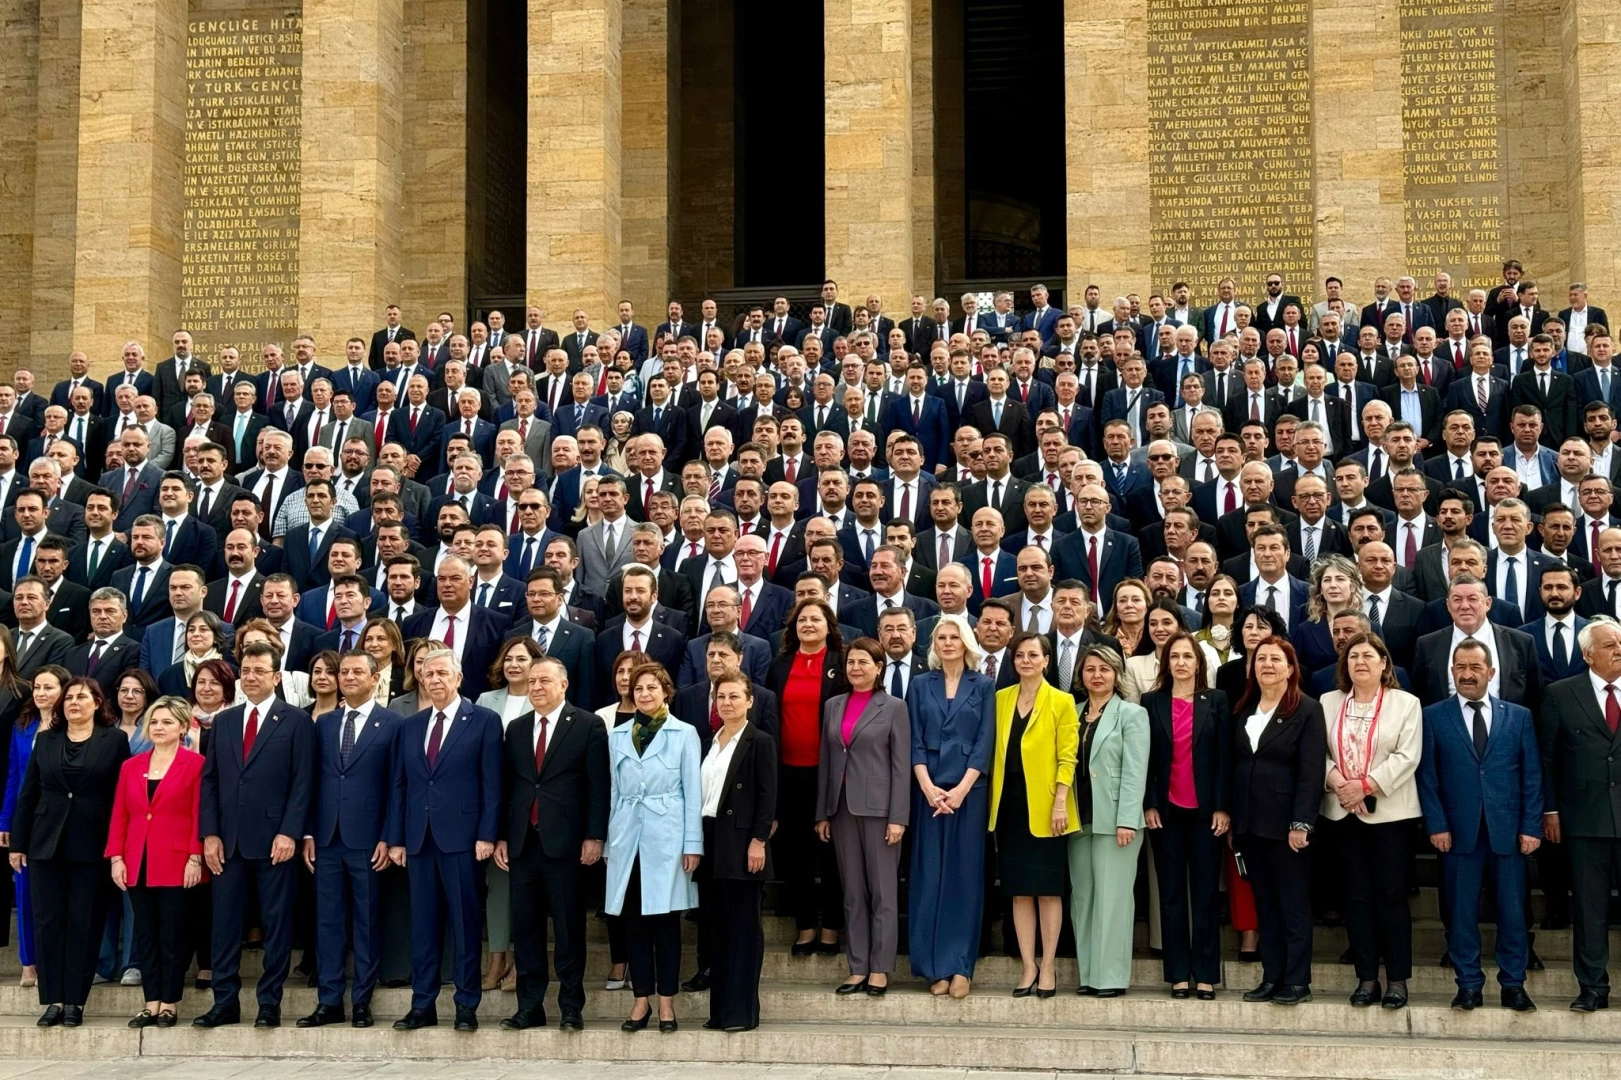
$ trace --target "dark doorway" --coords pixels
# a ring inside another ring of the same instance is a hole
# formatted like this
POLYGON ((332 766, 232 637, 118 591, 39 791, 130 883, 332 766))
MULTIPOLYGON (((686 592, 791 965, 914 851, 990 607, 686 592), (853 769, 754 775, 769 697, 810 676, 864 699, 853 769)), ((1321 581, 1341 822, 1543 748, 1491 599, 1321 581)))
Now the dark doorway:
POLYGON ((823 19, 822 0, 735 0, 733 56, 735 104, 735 237, 737 286, 776 286, 821 281, 824 261, 823 19))
POLYGON ((963 138, 966 235, 966 278, 970 280, 1063 275, 1067 264, 1066 222, 1063 5, 1055 0, 944 0, 962 5, 962 22, 963 138))
POLYGON ((526 274, 527 142, 528 99, 526 54, 527 5, 477 2, 468 11, 475 38, 469 54, 482 60, 469 71, 468 194, 468 296, 473 318, 483 318, 490 307, 503 306, 511 325, 520 325, 526 274), (482 8, 483 19, 475 22, 476 8, 482 8))

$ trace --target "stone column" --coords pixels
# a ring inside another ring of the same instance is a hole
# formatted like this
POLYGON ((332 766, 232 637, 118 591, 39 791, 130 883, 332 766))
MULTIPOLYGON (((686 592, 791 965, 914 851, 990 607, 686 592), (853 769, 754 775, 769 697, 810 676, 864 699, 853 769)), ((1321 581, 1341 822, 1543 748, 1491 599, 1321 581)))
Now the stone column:
POLYGON ((679 12, 679 0, 623 0, 622 65, 633 76, 622 83, 623 103, 621 190, 622 225, 622 298, 632 301, 639 321, 650 329, 664 319, 665 306, 672 296, 671 239, 674 226, 670 203, 678 151, 672 117, 677 111, 678 91, 670 61, 673 54, 679 63, 680 43, 671 7, 679 12))
POLYGON ((179 321, 183 196, 186 4, 180 0, 86 0, 82 5, 75 268, 73 292, 73 346, 86 350, 104 371, 116 365, 125 340, 141 340, 150 358, 169 356, 169 338, 179 321))
POLYGON ((1151 271, 1149 161, 1147 19, 1146 0, 1065 0, 1065 139, 1067 151, 1067 295, 1073 303, 1088 282, 1101 285, 1106 306, 1112 296, 1147 288, 1151 271))
POLYGON ((1400 15, 1395 5, 1366 0, 1313 0, 1310 22, 1314 61, 1312 73, 1317 110, 1313 130, 1316 194, 1316 281, 1289 283, 1320 298, 1323 278, 1332 273, 1343 278, 1347 299, 1368 296, 1374 279, 1406 264, 1400 15))
POLYGON ((9 287, 0 291, 0 324, 14 328, 0 352, 0 371, 7 372, 32 363, 28 353, 31 318, 36 144, 38 131, 39 0, 0 0, 0 44, 8 60, 0 72, 0 165, 0 264, 8 268, 9 287))
MULTIPOLYGON (((912 116, 913 293, 923 294, 932 300, 936 294, 936 184, 934 62, 934 0, 912 0, 912 116)), ((908 311, 909 296, 884 301, 898 313, 908 311)), ((953 300, 952 311, 959 307, 953 300)))
POLYGON ((402 152, 401 96, 404 22, 402 0, 323 0, 305 7, 303 37, 299 307, 300 329, 314 336, 323 355, 341 358, 344 338, 369 335, 387 304, 398 302, 400 283, 402 152))
POLYGON ((846 298, 879 294, 891 311, 904 311, 914 283, 913 16, 911 0, 824 0, 826 236, 825 263, 827 276, 836 280, 846 298))
MULTIPOLYGON (((1621 285, 1621 147, 1615 142, 1615 130, 1621 114, 1621 88, 1613 76, 1621 62, 1621 20, 1616 19, 1614 6, 1602 0, 1569 0, 1563 30, 1565 96, 1569 104, 1565 129, 1570 193, 1569 231, 1572 251, 1571 278, 1585 282, 1596 301, 1616 297, 1621 285)), ((1562 301, 1561 290, 1544 288, 1544 294, 1562 301)))
POLYGON ((530 303, 541 306, 548 324, 566 328, 572 308, 583 307, 599 328, 613 320, 622 290, 621 264, 622 80, 621 31, 624 0, 529 0, 529 95, 527 219, 527 286, 530 303))
MULTIPOLYGON (((75 234, 77 226, 82 5, 75 0, 40 0, 35 175, 57 179, 34 187, 32 204, 33 226, 29 351, 37 363, 48 358, 63 364, 74 343, 75 234)), ((90 353, 96 371, 110 370, 118 365, 119 353, 90 353)))
POLYGON ((467 206, 468 71, 469 61, 467 0, 404 0, 403 117, 403 201, 401 253, 401 300, 407 324, 417 329, 443 309, 456 314, 458 327, 465 331, 468 239, 467 206))

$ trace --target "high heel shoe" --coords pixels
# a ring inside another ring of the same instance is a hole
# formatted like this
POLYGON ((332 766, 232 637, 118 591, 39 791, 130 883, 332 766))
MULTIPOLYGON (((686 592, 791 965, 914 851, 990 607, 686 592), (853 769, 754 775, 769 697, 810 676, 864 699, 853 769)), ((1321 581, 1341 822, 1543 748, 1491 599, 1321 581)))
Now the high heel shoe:
POLYGON ((888 983, 881 985, 872 984, 869 979, 865 991, 867 996, 875 998, 882 997, 886 994, 888 987, 888 983))
POLYGON ((666 1020, 660 1019, 658 1025, 658 1029, 661 1034, 675 1033, 678 1029, 678 1021, 674 1018, 666 1020))
POLYGON ((808 941, 802 942, 795 941, 791 947, 791 956, 796 957, 806 957, 814 955, 817 951, 817 941, 814 937, 808 941))
POLYGON ((631 1017, 626 1019, 621 1026, 622 1031, 629 1032, 638 1032, 644 1030, 648 1025, 653 1015, 653 1010, 650 1004, 648 1010, 642 1017, 638 1018, 631 1017))
POLYGON ((492 963, 491 969, 481 982, 481 991, 488 992, 497 990, 500 986, 507 973, 507 969, 505 965, 498 967, 492 963))
POLYGON ((841 996, 847 996, 863 992, 868 988, 869 984, 865 977, 860 980, 852 983, 842 983, 836 988, 835 993, 841 996))
POLYGON ((962 1000, 968 997, 971 991, 971 980, 964 976, 958 975, 953 977, 950 983, 949 994, 955 1000, 962 1000))
POLYGON ((1036 978, 1030 983, 1023 986, 1016 987, 1012 992, 1011 996, 1015 998, 1026 998, 1031 997, 1034 993, 1037 981, 1039 981, 1039 970, 1036 978))

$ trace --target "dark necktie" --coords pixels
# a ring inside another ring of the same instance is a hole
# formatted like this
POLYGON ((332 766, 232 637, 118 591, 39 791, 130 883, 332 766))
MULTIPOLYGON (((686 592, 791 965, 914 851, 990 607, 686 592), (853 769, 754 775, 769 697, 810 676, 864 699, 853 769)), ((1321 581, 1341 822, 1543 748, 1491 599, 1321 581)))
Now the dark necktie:
POLYGON ((444 730, 445 715, 442 711, 435 714, 435 721, 426 750, 426 758, 430 769, 435 767, 441 748, 444 730))
POLYGON ((354 746, 355 738, 355 722, 359 715, 358 710, 351 709, 347 712, 342 732, 339 751, 340 755, 340 768, 346 769, 354 746))
POLYGON ((1552 655, 1556 674, 1562 676, 1569 670, 1569 656, 1568 645, 1564 637, 1565 625, 1560 622, 1555 622, 1553 628, 1553 636, 1552 655))
MULTIPOLYGON (((1469 702, 1473 714, 1472 727, 1473 744, 1478 759, 1483 759, 1487 747, 1488 735, 1482 702, 1469 702)), ((1613 688, 1610 688, 1609 703, 1612 707, 1616 705, 1613 688)))

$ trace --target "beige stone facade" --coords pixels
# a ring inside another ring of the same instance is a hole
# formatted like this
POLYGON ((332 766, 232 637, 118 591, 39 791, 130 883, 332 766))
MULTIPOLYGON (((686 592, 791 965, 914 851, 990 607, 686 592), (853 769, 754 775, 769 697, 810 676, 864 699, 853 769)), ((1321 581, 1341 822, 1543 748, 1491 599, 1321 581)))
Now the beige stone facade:
MULTIPOLYGON (((27 363, 52 378, 75 347, 107 371, 132 337, 160 356, 181 315, 188 21, 203 12, 297 12, 301 6, 253 0, 0 0, 0 259, 11 274, 0 294, 0 372, 27 363)), ((524 297, 560 326, 576 306, 606 326, 619 299, 633 300, 641 323, 656 325, 671 294, 688 302, 737 287, 734 92, 732 6, 724 0, 527 0, 527 142, 501 159, 525 162, 518 184, 524 297)), ((483 101, 487 0, 326 0, 303 7, 300 245, 296 285, 299 323, 333 359, 347 336, 375 329, 384 303, 401 302, 413 327, 446 308, 462 321, 483 299, 471 268, 489 239, 479 193, 492 180, 483 101)), ((961 115, 966 88, 952 57, 965 32, 962 4, 939 0, 826 0, 823 6, 825 270, 849 297, 879 293, 891 313, 964 280, 965 153, 983 153, 984 139, 940 118, 961 115)), ((1545 307, 1562 307, 1565 282, 1585 279, 1597 304, 1621 303, 1621 89, 1621 27, 1612 0, 1484 0, 1503 25, 1497 140, 1504 160, 1501 255, 1519 257, 1544 285, 1545 307)), ((1289 283, 1309 294, 1332 272, 1361 300, 1374 276, 1408 268, 1413 225, 1410 176, 1404 176, 1403 6, 1363 0, 1309 0, 1310 100, 1311 241, 1316 280, 1289 283)), ((1153 149, 1166 134, 1151 124, 1149 26, 1151 0, 1064 0, 1064 130, 1068 287, 1096 281, 1108 294, 1168 287, 1155 277, 1153 149)))

